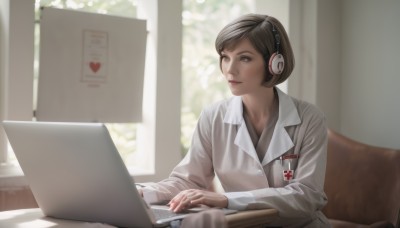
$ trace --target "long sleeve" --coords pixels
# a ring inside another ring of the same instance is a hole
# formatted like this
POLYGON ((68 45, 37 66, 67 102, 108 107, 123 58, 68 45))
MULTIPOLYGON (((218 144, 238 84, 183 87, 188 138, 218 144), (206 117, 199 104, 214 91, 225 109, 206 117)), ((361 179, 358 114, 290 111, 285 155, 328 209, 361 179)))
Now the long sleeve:
POLYGON ((210 122, 206 115, 203 112, 200 117, 194 132, 190 149, 184 158, 173 170, 168 178, 160 182, 149 185, 143 189, 144 198, 147 202, 152 203, 163 201, 171 199, 182 190, 191 189, 208 189, 210 186, 214 177, 213 163, 211 155, 210 134, 210 122))

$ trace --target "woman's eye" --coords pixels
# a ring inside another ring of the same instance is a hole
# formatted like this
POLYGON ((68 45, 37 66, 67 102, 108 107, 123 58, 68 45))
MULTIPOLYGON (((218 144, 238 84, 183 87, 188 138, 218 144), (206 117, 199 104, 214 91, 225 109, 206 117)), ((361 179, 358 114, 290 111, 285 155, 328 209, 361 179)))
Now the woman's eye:
POLYGON ((224 55, 221 55, 220 58, 222 61, 226 61, 230 59, 226 56, 224 55))
POLYGON ((247 62, 251 61, 251 58, 247 56, 241 56, 240 59, 242 61, 247 62))

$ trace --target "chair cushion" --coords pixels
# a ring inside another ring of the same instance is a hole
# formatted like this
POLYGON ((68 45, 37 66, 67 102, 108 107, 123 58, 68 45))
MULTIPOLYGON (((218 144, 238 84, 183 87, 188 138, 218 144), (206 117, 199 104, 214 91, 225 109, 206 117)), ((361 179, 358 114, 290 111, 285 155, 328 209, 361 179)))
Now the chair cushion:
POLYGON ((366 225, 358 224, 341 220, 329 219, 329 221, 332 226, 332 228, 394 228, 394 225, 391 223, 387 221, 382 221, 374 223, 370 225, 366 225))
POLYGON ((340 220, 330 219, 329 218, 330 225, 331 223, 332 228, 365 228, 370 227, 367 225, 363 225, 350 222, 340 220))
POLYGON ((400 205, 398 198, 400 190, 400 151, 386 148, 375 147, 358 142, 332 131, 328 131, 328 149, 327 166, 325 182, 325 191, 328 197, 328 202, 323 211, 328 218, 343 221, 348 221, 357 224, 372 224, 378 221, 388 221, 393 224, 397 224, 400 205))

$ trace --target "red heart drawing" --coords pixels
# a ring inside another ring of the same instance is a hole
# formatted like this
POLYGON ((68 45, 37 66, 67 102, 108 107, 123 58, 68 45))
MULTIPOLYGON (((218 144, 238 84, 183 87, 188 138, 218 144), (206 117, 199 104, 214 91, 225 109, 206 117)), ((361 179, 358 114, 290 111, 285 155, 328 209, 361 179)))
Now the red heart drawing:
POLYGON ((101 63, 97 62, 90 62, 90 66, 91 70, 95 73, 100 69, 101 63))

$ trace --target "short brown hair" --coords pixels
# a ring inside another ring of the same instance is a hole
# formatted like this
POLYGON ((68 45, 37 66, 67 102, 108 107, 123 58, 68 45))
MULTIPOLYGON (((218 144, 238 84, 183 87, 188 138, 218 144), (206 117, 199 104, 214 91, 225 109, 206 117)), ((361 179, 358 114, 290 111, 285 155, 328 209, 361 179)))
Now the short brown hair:
MULTIPOLYGON (((248 39, 257 51, 264 57, 266 68, 266 73, 263 85, 271 87, 283 82, 288 78, 293 70, 295 61, 294 60, 294 56, 288 36, 282 24, 275 18, 270 16, 257 14, 248 14, 240 17, 230 23, 223 28, 218 35, 215 42, 215 46, 218 53, 221 57, 221 52, 225 49, 233 48, 237 43, 243 39, 248 39), (277 51, 284 56, 285 66, 282 73, 278 75, 271 75, 268 69, 268 62, 271 55, 277 51), (275 39, 273 31, 273 25, 280 37, 280 41, 279 50, 276 50, 275 39)), ((221 58, 220 60, 220 68, 221 66, 221 58)))

